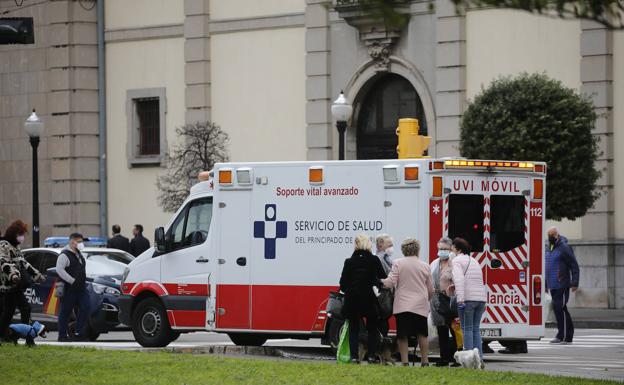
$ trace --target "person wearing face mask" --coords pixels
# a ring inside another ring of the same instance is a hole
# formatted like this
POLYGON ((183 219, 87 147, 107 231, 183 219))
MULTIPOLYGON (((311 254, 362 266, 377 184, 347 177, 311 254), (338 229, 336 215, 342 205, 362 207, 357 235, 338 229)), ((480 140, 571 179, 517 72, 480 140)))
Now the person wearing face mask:
POLYGON ((65 283, 64 292, 60 300, 60 308, 58 320, 58 342, 66 342, 70 340, 89 340, 84 334, 89 310, 89 299, 86 287, 86 270, 85 266, 86 262, 80 251, 84 249, 83 241, 88 240, 78 233, 74 233, 69 236, 69 242, 57 259, 56 269, 60 279, 65 283), (76 335, 69 337, 67 332, 69 317, 72 311, 77 305, 78 309, 76 328, 76 335))
POLYGON ((549 343, 558 344, 571 344, 573 339, 574 332, 574 328, 572 320, 567 308, 567 303, 569 299, 570 291, 575 292, 579 285, 579 267, 572 249, 568 244, 566 237, 560 235, 556 227, 551 227, 547 232, 548 239, 549 243, 545 258, 546 291, 550 291, 552 299, 552 304, 557 323, 558 332, 555 338, 549 343))
POLYGON ((19 245, 24 242, 25 234, 27 231, 27 226, 22 220, 16 220, 6 229, 4 237, 0 242, 0 297, 3 302, 2 313, 0 316, 0 334, 4 340, 7 335, 9 326, 13 318, 16 309, 20 309, 20 316, 22 324, 30 324, 30 318, 31 310, 28 302, 24 295, 24 290, 31 287, 34 282, 43 282, 46 278, 27 262, 19 248, 19 245))
POLYGON ((453 289, 452 261, 451 256, 452 239, 445 237, 439 240, 437 246, 438 250, 437 257, 430 265, 435 290, 435 294, 431 301, 431 313, 434 326, 436 326, 439 338, 440 356, 440 361, 436 362, 436 366, 449 366, 452 362, 453 366, 459 365, 454 360, 453 356, 456 350, 455 334, 451 328, 451 324, 456 315, 453 315, 450 306, 450 293, 453 289))

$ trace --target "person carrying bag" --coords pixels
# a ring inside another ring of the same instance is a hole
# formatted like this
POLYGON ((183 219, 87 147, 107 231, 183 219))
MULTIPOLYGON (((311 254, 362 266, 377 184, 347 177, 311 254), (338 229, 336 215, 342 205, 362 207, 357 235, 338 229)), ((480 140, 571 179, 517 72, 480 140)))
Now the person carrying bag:
POLYGON ((453 356, 456 350, 455 333, 451 328, 452 322, 457 316, 457 310, 456 301, 453 301, 448 291, 453 289, 452 264, 450 253, 452 242, 449 238, 441 238, 437 244, 438 250, 438 258, 430 263, 435 291, 431 301, 431 314, 433 323, 436 328, 439 337, 440 355, 441 359, 436 364, 436 366, 447 366, 452 363, 455 365, 453 356), (453 309, 453 303, 455 303, 455 309, 453 309))

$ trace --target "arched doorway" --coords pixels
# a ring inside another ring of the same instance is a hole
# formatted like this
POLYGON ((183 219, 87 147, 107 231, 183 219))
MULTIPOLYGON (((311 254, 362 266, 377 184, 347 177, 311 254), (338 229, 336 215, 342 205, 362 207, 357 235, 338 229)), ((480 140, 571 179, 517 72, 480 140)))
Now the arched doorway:
POLYGON ((357 159, 392 159, 397 157, 396 151, 397 143, 396 129, 400 118, 418 118, 420 125, 420 135, 427 135, 427 128, 424 110, 421 100, 412 84, 402 76, 395 74, 384 74, 370 80, 366 87, 362 90, 363 96, 357 99, 362 101, 356 110, 357 116, 357 159))

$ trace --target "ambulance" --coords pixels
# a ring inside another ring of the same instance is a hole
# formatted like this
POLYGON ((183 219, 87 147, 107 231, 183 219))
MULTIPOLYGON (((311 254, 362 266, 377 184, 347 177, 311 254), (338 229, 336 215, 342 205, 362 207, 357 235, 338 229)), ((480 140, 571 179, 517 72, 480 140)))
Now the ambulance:
MULTIPOLYGON (((167 225, 155 230, 155 247, 145 252, 132 262, 123 274, 120 320, 131 327, 138 342, 145 347, 165 346, 185 332, 208 331, 226 333, 236 345, 261 345, 270 338, 322 338, 326 343, 336 339, 339 323, 325 313, 329 292, 337 290, 344 261, 352 254, 354 237, 362 232, 372 238, 381 233, 392 235, 396 246, 407 237, 416 237, 421 243, 420 259, 429 262, 436 258, 438 240, 444 236, 465 238, 472 246, 472 255, 480 262, 487 287, 487 304, 483 319, 481 333, 485 339, 538 339, 544 336, 544 238, 546 165, 541 162, 419 158, 413 159, 255 163, 220 163, 192 188, 189 196, 167 225)), ((400 247, 395 247, 395 257, 400 257, 400 247)))

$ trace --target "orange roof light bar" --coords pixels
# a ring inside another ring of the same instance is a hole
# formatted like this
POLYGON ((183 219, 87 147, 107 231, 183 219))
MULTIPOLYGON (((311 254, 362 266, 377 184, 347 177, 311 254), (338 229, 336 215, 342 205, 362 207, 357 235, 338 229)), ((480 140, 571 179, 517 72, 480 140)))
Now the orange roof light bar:
POLYGON ((541 171, 537 171, 538 167, 543 169, 544 165, 535 165, 530 162, 522 162, 500 161, 491 161, 469 160, 446 160, 443 165, 448 168, 486 168, 491 167, 504 168, 519 169, 534 170, 534 166, 536 172, 543 172, 541 171))

